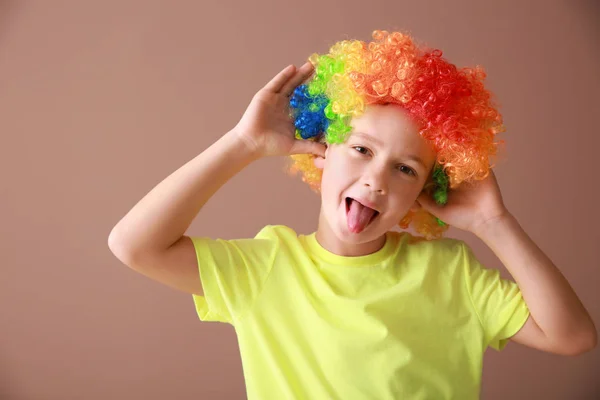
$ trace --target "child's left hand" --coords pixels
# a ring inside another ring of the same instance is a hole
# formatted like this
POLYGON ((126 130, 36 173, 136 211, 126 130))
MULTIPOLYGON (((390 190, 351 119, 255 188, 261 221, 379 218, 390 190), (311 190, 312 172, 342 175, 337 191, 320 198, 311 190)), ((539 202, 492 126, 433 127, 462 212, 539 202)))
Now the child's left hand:
POLYGON ((466 183, 453 190, 449 190, 447 203, 443 206, 437 205, 433 199, 428 195, 423 193, 418 197, 417 201, 419 205, 449 225, 477 234, 487 222, 493 221, 509 212, 504 205, 499 186, 494 173, 491 169, 490 174, 484 179, 470 184, 466 183))

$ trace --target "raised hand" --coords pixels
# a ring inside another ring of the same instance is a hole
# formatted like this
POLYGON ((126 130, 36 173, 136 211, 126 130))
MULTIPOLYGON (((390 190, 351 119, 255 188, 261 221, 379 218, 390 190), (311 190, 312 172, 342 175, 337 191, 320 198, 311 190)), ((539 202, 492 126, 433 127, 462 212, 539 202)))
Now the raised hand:
POLYGON ((309 61, 298 69, 293 65, 288 66, 278 73, 275 77, 256 93, 242 117, 234 129, 247 144, 261 157, 280 156, 310 153, 324 157, 326 148, 324 144, 308 140, 296 139, 295 134, 295 127, 292 119, 289 114, 289 98, 295 88, 304 82, 313 73, 313 65, 309 61))

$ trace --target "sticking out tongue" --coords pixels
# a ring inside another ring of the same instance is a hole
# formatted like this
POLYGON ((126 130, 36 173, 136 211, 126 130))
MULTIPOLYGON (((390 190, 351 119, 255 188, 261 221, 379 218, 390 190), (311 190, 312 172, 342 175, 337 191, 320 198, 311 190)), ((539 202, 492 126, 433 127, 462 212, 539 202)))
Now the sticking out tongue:
POLYGON ((349 209, 347 215, 347 222, 349 230, 354 233, 359 233, 364 230, 371 220, 376 212, 376 211, 368 207, 364 206, 355 200, 351 199, 349 209))

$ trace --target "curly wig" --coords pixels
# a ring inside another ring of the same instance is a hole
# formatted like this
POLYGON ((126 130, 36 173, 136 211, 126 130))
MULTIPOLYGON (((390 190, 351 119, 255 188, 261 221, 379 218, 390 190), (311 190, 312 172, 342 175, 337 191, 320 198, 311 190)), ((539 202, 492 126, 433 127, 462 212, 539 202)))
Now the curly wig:
MULTIPOLYGON (((424 190, 442 205, 446 203, 449 189, 454 189, 463 183, 483 179, 489 174, 491 157, 496 155, 498 143, 494 136, 505 130, 501 116, 492 100, 492 93, 484 87, 485 71, 480 65, 470 68, 458 68, 443 58, 441 50, 418 45, 408 33, 376 30, 371 34, 374 40, 368 43, 358 40, 342 40, 331 46, 328 54, 312 54, 308 59, 316 69, 308 81, 296 88, 290 99, 290 115, 296 127, 296 138, 317 141, 328 144, 343 143, 351 131, 350 120, 363 114, 367 105, 376 104, 380 105, 393 104, 403 107, 419 127, 419 134, 431 144, 436 154, 436 161, 424 190)), ((403 229, 410 227, 427 239, 439 238, 449 226, 423 209, 416 212, 410 211, 398 224, 403 229)), ((291 175, 301 172, 303 180, 316 192, 320 192, 322 171, 313 164, 313 154, 291 155, 286 172, 291 175)))

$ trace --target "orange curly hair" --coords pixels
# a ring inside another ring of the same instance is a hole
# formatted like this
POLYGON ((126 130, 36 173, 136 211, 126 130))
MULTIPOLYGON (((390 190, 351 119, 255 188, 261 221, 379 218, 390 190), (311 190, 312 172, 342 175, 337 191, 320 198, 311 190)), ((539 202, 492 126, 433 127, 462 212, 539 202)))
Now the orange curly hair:
MULTIPOLYGON (((430 182, 424 189, 433 195, 438 204, 445 204, 447 197, 446 191, 466 182, 483 179, 489 174, 491 157, 497 154, 496 134, 505 131, 501 115, 491 100, 492 94, 483 85, 486 74, 481 66, 460 69, 443 58, 441 50, 418 46, 409 34, 376 30, 372 33, 373 41, 368 43, 357 40, 346 40, 335 43, 325 55, 312 54, 308 59, 315 67, 315 72, 307 83, 298 87, 290 99, 290 114, 296 126, 296 137, 330 144, 344 142, 351 130, 350 120, 364 113, 367 104, 395 104, 403 107, 420 127, 419 134, 431 143, 437 155, 430 182)), ((411 211, 398 223, 404 230, 412 225, 416 232, 428 239, 440 237, 448 226, 426 211, 422 209, 416 213, 411 211)), ((319 193, 322 173, 313 163, 314 154, 291 155, 286 171, 291 176, 301 171, 302 179, 315 191, 319 193)))

